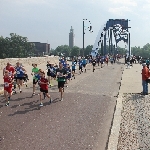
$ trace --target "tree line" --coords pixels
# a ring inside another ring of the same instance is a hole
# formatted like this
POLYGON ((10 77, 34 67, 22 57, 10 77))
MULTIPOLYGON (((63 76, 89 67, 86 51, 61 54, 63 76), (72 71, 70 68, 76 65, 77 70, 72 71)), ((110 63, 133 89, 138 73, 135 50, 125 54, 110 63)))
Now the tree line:
POLYGON ((35 47, 34 46, 32 43, 29 43, 27 37, 23 37, 13 33, 10 33, 10 37, 3 38, 1 35, 0 40, 0 57, 1 59, 6 58, 17 58, 15 57, 22 58, 27 57, 34 54, 35 47))
MULTIPOLYGON (((36 50, 35 46, 33 43, 29 42, 28 41, 27 37, 23 37, 19 35, 12 33, 10 33, 10 37, 3 38, 1 35, 0 40, 0 59, 7 58, 15 58, 20 57, 18 58, 23 58, 31 56, 34 56, 38 50, 36 50)), ((83 55, 83 48, 77 47, 79 46, 73 46, 75 47, 71 48, 67 45, 63 45, 59 46, 55 49, 51 49, 50 51, 50 55, 56 55, 58 56, 63 55, 67 57, 70 56, 76 56, 83 55)), ((150 45, 148 42, 147 44, 142 47, 143 48, 137 47, 131 47, 131 54, 145 58, 150 58, 150 45)), ((93 47, 92 45, 88 45, 84 50, 84 56, 90 55, 91 51, 93 47)), ((126 52, 125 48, 117 47, 118 53, 123 55, 127 53, 126 52)), ((109 47, 107 46, 106 45, 107 52, 109 51, 109 47)), ((99 53, 101 53, 101 51, 99 48, 99 53)), ((42 57, 42 54, 41 55, 42 57)))

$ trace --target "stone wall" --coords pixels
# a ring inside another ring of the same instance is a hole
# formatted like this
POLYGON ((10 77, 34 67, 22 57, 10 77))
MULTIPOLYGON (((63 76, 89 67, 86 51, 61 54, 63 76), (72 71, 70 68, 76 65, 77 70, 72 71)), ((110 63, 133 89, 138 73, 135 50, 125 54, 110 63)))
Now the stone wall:
POLYGON ((12 58, 0 59, 0 70, 4 69, 7 63, 9 62, 13 65, 15 65, 17 61, 18 62, 19 62, 23 64, 24 66, 31 65, 34 63, 38 64, 39 65, 45 63, 46 65, 47 61, 51 61, 49 62, 56 64, 54 63, 58 64, 59 62, 59 57, 57 56, 48 56, 46 57, 38 57, 24 58, 12 58))

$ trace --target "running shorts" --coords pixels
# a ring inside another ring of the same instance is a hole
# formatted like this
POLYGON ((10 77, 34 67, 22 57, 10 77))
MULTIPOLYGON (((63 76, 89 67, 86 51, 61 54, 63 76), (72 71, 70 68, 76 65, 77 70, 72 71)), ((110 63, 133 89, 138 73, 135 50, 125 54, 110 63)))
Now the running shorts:
POLYGON ((72 72, 75 72, 75 69, 72 69, 72 72))
POLYGON ((48 93, 48 90, 43 90, 45 89, 40 88, 40 92, 47 93, 48 93))
POLYGON ((83 64, 84 69, 86 66, 86 64, 83 64))
POLYGON ((65 81, 58 81, 58 88, 64 88, 65 81))
POLYGON ((12 88, 10 87, 4 87, 5 88, 3 89, 9 93, 13 92, 12 91, 12 88))
POLYGON ((38 80, 33 79, 33 84, 37 84, 38 80))

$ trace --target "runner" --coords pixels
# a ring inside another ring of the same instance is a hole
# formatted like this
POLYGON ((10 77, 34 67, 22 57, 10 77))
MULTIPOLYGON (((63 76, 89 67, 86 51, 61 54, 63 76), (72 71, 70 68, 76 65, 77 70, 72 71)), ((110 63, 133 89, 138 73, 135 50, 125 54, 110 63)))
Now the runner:
POLYGON ((5 70, 8 70, 9 72, 9 77, 10 75, 13 79, 14 78, 15 70, 15 69, 8 61, 7 65, 3 70, 3 77, 5 74, 5 70))
POLYGON ((79 73, 80 75, 82 71, 83 72, 82 68, 83 66, 83 62, 80 58, 79 61, 79 73))
POLYGON ((66 83, 64 84, 67 84, 66 87, 68 87, 68 81, 69 80, 70 82, 71 76, 71 70, 69 64, 68 65, 66 71, 67 74, 66 79, 66 83))
POLYGON ((58 87, 59 91, 61 94, 61 101, 63 101, 63 97, 64 87, 66 75, 67 74, 65 68, 64 70, 63 65, 60 61, 59 66, 60 67, 56 70, 56 74, 58 83, 58 87))
POLYGON ((84 56, 82 60, 82 61, 84 69, 85 69, 85 73, 86 71, 86 60, 84 56))
POLYGON ((50 86, 53 86, 53 82, 52 84, 54 78, 55 81, 56 77, 56 70, 53 63, 52 65, 51 63, 50 73, 51 79, 50 83, 51 82, 50 86))
POLYGON ((39 79, 39 69, 37 68, 37 64, 32 64, 33 67, 31 75, 33 76, 33 94, 32 94, 34 97, 35 93, 35 86, 37 83, 39 79))
POLYGON ((51 70, 51 66, 50 61, 47 61, 47 66, 46 64, 47 69, 47 73, 48 81, 51 87, 50 81, 51 73, 50 68, 51 70))
POLYGON ((4 72, 4 78, 3 76, 4 82, 4 94, 6 101, 6 102, 5 106, 9 106, 9 102, 12 94, 12 79, 10 75, 9 77, 9 72, 10 71, 6 70, 4 72))
POLYGON ((75 80, 75 76, 76 64, 77 64, 76 61, 75 62, 73 58, 72 63, 72 78, 73 76, 75 80))
POLYGON ((93 59, 92 61, 93 69, 93 73, 95 71, 96 61, 96 59, 93 59))
POLYGON ((106 63, 108 67, 108 62, 109 60, 107 55, 105 61, 106 59, 106 63))
POLYGON ((17 62, 16 65, 15 69, 16 71, 16 80, 20 93, 22 92, 21 87, 23 85, 23 81, 25 77, 24 75, 26 72, 26 70, 21 66, 19 62, 17 62))
POLYGON ((101 68, 104 66, 102 66, 104 62, 104 57, 102 55, 100 60, 101 64, 101 68))
POLYGON ((45 78, 45 72, 41 70, 40 71, 40 75, 41 77, 39 81, 40 89, 40 104, 41 108, 43 105, 42 98, 42 93, 44 96, 44 100, 46 96, 51 100, 49 101, 51 104, 52 100, 50 95, 48 95, 48 79, 45 78))

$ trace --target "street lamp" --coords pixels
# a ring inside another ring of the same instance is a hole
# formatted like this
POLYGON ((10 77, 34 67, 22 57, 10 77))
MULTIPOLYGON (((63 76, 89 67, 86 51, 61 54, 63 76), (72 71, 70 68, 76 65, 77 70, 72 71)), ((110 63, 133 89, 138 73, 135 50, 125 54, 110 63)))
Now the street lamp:
MULTIPOLYGON (((84 21, 87 21, 87 19, 83 19, 83 58, 84 56, 84 38, 85 30, 86 30, 84 25, 84 21)), ((92 30, 92 26, 90 21, 89 20, 90 26, 88 26, 87 30, 88 28, 90 32, 94 32, 92 30)))

